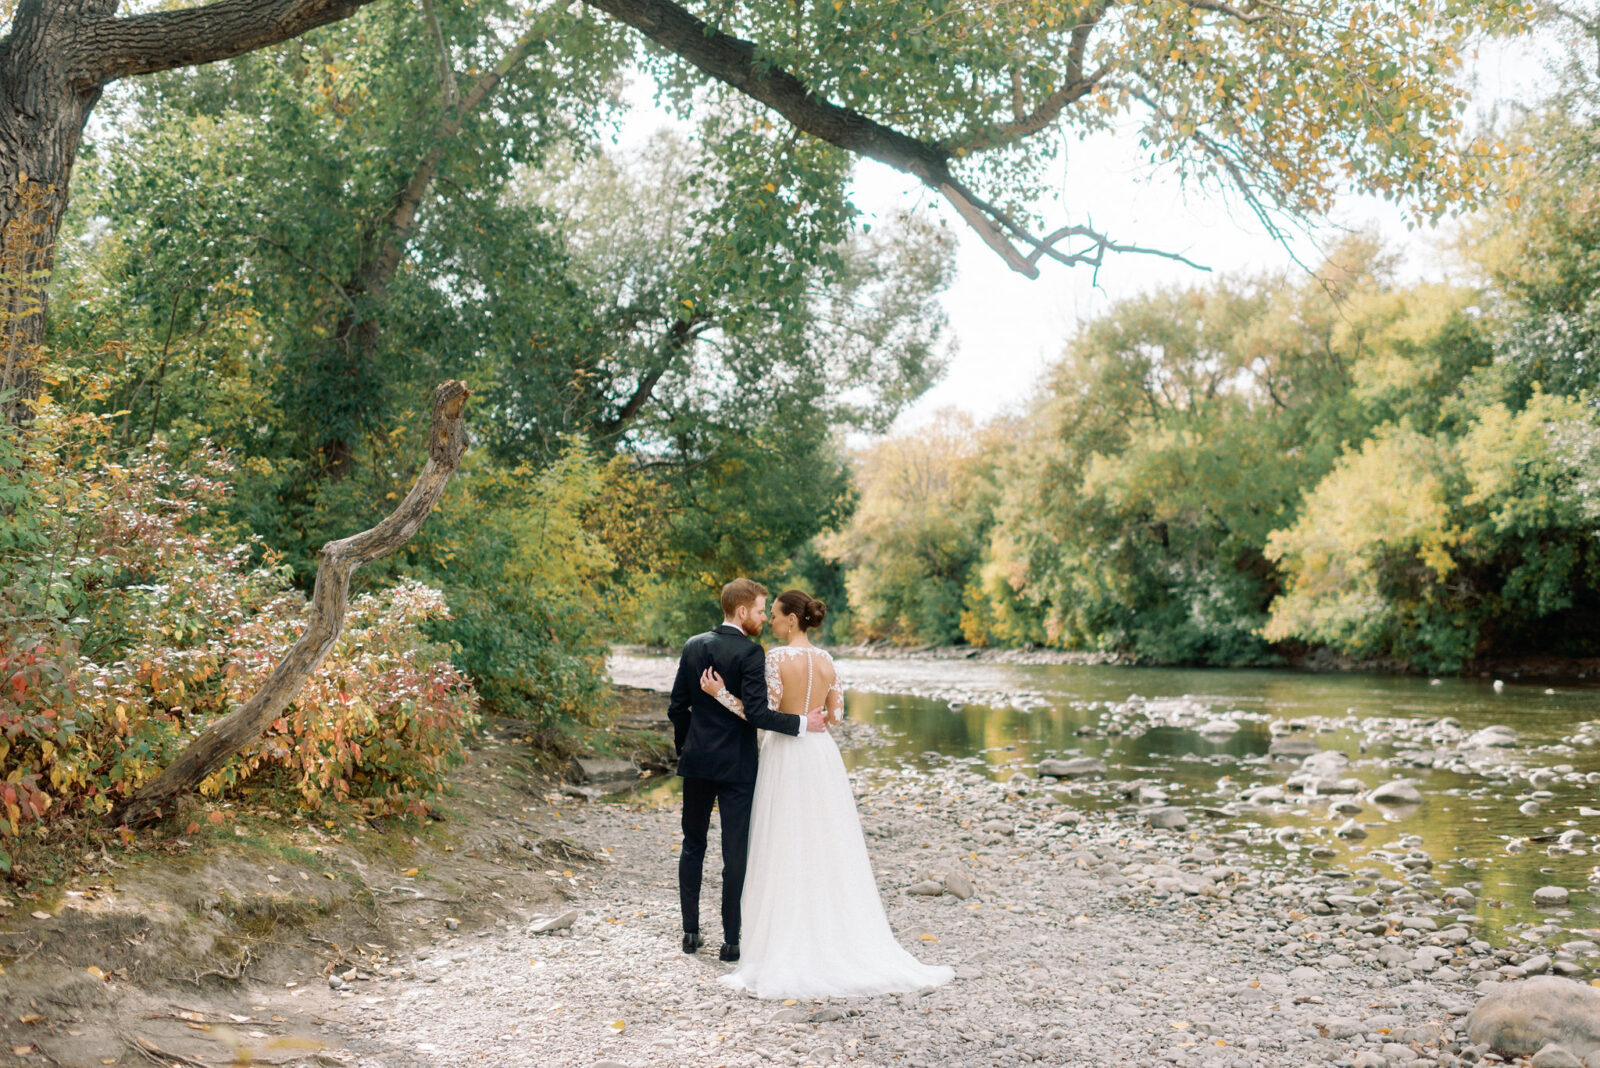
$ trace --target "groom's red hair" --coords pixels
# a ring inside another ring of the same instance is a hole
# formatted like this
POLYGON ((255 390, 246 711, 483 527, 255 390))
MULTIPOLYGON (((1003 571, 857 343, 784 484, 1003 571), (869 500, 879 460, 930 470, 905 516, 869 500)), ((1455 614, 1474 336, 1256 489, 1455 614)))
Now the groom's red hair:
POLYGON ((747 578, 739 577, 722 586, 720 598, 724 618, 732 618, 738 608, 753 605, 757 598, 768 596, 768 590, 762 585, 747 578))

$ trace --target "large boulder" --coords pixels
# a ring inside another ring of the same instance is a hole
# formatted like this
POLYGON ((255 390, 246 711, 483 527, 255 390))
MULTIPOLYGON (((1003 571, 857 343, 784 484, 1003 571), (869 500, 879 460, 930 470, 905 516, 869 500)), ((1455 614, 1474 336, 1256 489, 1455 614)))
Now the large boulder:
POLYGON ((1422 803, 1423 796, 1414 784, 1406 780, 1392 780, 1376 787, 1367 796, 1369 801, 1379 804, 1390 805, 1414 805, 1422 803))
POLYGON ((1076 757, 1068 759, 1047 759, 1040 762, 1037 769, 1040 777, 1072 778, 1102 778, 1108 769, 1106 765, 1101 759, 1090 757, 1076 757))
POLYGON ((569 777, 577 783, 599 785, 628 783, 639 779, 641 774, 639 767, 632 760, 594 757, 574 757, 569 767, 569 777))
POLYGON ((1581 1059, 1600 1052, 1600 988, 1553 976, 1541 976, 1504 984, 1483 998, 1466 1018, 1466 1029, 1474 1043, 1487 1043, 1494 1052, 1507 1056, 1529 1056, 1555 1042, 1581 1059))
POLYGON ((1144 814, 1150 826, 1157 829, 1185 829, 1188 825, 1187 815, 1182 807, 1172 806, 1162 806, 1148 810, 1144 814))
POLYGON ((1314 738, 1301 735, 1283 735, 1273 739, 1269 746, 1268 753, 1272 757, 1301 758, 1315 755, 1322 750, 1314 738))

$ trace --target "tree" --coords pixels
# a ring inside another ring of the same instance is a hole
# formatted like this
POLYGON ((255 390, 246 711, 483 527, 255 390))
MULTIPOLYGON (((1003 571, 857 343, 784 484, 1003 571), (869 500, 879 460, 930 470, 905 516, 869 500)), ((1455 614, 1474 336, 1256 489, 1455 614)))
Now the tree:
POLYGON ((141 823, 192 790, 236 754, 255 741, 292 701, 334 646, 344 626, 352 574, 363 565, 390 554, 412 538, 442 496, 467 447, 461 412, 471 392, 459 381, 442 382, 433 394, 431 421, 426 444, 429 458, 406 497, 377 526, 323 546, 306 629, 251 698, 238 708, 207 726, 162 773, 116 805, 105 818, 107 826, 141 823))
MULTIPOLYGON (((1326 209, 1339 188, 1352 184, 1404 200, 1429 217, 1482 189, 1493 150, 1461 139, 1463 91, 1450 80, 1466 39, 1519 11, 1513 0, 1485 0, 1464 11, 1448 0, 1322 0, 1291 8, 1248 0, 1168 0, 1136 5, 1094 0, 1073 4, 1036 0, 994 8, 826 3, 807 8, 761 0, 718 11, 710 23, 669 0, 586 0, 571 25, 591 11, 634 29, 677 61, 668 71, 681 90, 700 78, 761 104, 785 120, 782 139, 804 138, 899 168, 941 195, 1014 269, 1033 277, 1041 260, 1098 264, 1107 251, 1140 249, 1075 223, 1038 237, 1031 218, 1017 208, 1039 192, 1042 169, 1060 148, 1050 131, 1092 132, 1124 117, 1138 120, 1153 163, 1230 187, 1264 219, 1326 209)), ((3 287, 4 390, 18 388, 24 398, 39 385, 29 365, 45 325, 40 280, 47 275, 84 126, 107 86, 118 79, 241 56, 355 14, 369 0, 220 0, 196 7, 118 15, 117 0, 19 0, 0 48, 0 263, 10 268, 3 287), (33 252, 6 256, 24 238, 33 252)), ((459 63, 444 48, 440 65, 448 88, 459 63)), ((741 174, 728 180, 777 187, 772 175, 741 174)), ((469 101, 446 88, 447 108, 469 101)), ((6 403, 14 419, 26 409, 14 398, 6 403)), ((518 27, 507 20, 505 38, 519 41, 518 27)))
POLYGON ((988 532, 996 491, 991 476, 998 445, 1003 439, 1003 424, 983 433, 962 413, 946 410, 931 425, 908 431, 865 449, 858 455, 856 477, 862 500, 847 527, 821 541, 824 553, 843 563, 856 636, 868 640, 894 640, 901 644, 950 643, 960 640, 963 594, 988 532))

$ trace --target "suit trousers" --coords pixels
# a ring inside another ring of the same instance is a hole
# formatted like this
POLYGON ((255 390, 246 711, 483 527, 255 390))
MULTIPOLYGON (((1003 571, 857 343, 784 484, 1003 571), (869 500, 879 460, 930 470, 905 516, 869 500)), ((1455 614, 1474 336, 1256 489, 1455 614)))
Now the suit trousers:
POLYGON ((679 866, 680 894, 684 932, 698 932, 700 928, 699 903, 710 818, 714 802, 719 811, 723 855, 722 925, 724 942, 738 944, 741 925, 740 904, 746 873, 750 819, 754 789, 754 782, 731 782, 685 777, 683 781, 683 838, 679 866))

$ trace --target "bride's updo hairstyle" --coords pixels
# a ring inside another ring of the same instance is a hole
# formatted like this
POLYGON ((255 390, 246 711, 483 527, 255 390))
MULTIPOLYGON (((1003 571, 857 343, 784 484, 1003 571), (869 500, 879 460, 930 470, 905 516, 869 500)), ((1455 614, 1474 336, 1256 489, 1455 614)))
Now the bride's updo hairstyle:
POLYGON ((784 614, 796 616, 802 631, 808 631, 822 624, 826 613, 825 603, 797 589, 790 589, 779 595, 776 602, 784 614))

